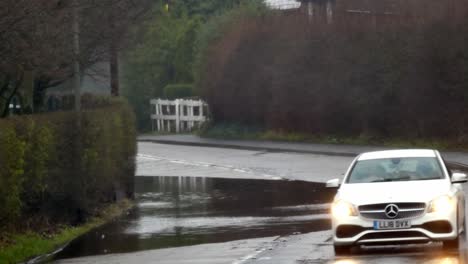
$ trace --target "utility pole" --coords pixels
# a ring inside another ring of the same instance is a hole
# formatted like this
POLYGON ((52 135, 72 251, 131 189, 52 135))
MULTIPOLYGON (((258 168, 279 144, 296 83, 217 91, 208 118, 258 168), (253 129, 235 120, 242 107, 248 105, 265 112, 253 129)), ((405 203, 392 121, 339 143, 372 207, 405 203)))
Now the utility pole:
POLYGON ((75 109, 77 112, 81 111, 81 74, 79 57, 80 53, 80 30, 79 13, 79 9, 78 0, 73 0, 72 12, 73 14, 73 37, 74 65, 73 84, 75 99, 75 109))
POLYGON ((120 89, 119 80, 119 65, 118 54, 118 50, 116 46, 117 44, 112 39, 112 43, 110 45, 110 69, 111 89, 111 95, 114 96, 119 96, 120 89))
POLYGON ((114 96, 119 96, 120 89, 119 84, 119 59, 117 37, 116 38, 117 32, 115 24, 117 22, 115 21, 116 17, 114 13, 114 8, 111 8, 109 17, 109 21, 110 29, 109 28, 110 36, 109 56, 110 62, 110 73, 111 95, 114 96))

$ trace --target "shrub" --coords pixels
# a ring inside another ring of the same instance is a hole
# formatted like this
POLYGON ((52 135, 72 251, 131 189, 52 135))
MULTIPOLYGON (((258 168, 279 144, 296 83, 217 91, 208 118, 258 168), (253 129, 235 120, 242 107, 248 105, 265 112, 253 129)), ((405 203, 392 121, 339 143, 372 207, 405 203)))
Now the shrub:
POLYGON ((182 98, 190 97, 194 96, 193 89, 193 85, 191 84, 171 84, 164 87, 164 97, 171 100, 182 98))
MULTIPOLYGON (((260 125, 267 130, 353 137, 452 138, 466 141, 468 130, 468 94, 465 88, 468 84, 468 59, 466 17, 460 16, 455 19, 424 18, 417 21, 403 21, 409 16, 397 15, 387 23, 382 21, 373 23, 374 16, 365 16, 351 23, 351 19, 337 12, 332 24, 313 22, 305 15, 298 14, 293 16, 274 14, 252 16, 246 15, 224 26, 224 33, 216 39, 210 40, 200 60, 197 88, 209 105, 214 123, 241 123, 247 125, 260 125)), ((427 4, 428 8, 434 8, 440 1, 431 0, 427 4)), ((464 4, 457 11, 467 12, 468 5, 464 4)), ((401 2, 404 8, 408 7, 406 2, 401 2)))
POLYGON ((199 133, 201 136, 214 138, 231 139, 249 139, 256 138, 261 135, 263 131, 260 127, 252 126, 248 126, 243 124, 237 123, 221 123, 215 124, 205 123, 200 129, 199 133))
POLYGON ((72 112, 60 112, 29 116, 16 117, 0 120, 0 212, 0 226, 14 226, 38 224, 42 222, 61 222, 74 224, 84 221, 105 203, 113 202, 116 198, 133 196, 134 159, 136 151, 136 137, 134 116, 126 102, 119 99, 102 99, 97 102, 87 105, 85 110, 80 113, 72 112), (14 222, 19 219, 26 220, 14 222))
POLYGON ((25 146, 25 142, 20 140, 16 135, 14 129, 14 123, 8 122, 2 125, 2 129, 0 132, 0 150, 1 148, 0 157, 0 222, 8 222, 17 220, 20 215, 21 209, 21 202, 20 198, 21 192, 21 187, 23 180, 25 160, 24 161, 25 146))

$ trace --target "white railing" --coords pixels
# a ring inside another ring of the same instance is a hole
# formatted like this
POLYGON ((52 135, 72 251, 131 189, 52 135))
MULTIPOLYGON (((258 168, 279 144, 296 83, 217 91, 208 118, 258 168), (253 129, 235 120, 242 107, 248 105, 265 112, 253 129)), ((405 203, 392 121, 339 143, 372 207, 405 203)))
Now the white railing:
POLYGON ((198 128, 201 124, 207 120, 208 110, 207 104, 201 100, 190 100, 180 99, 172 100, 154 99, 150 101, 152 112, 151 116, 152 128, 153 131, 170 132, 178 132, 191 131, 195 128, 198 128))
POLYGON ((294 0, 265 0, 265 4, 266 3, 268 7, 275 9, 296 9, 300 7, 301 6, 301 2, 294 0))

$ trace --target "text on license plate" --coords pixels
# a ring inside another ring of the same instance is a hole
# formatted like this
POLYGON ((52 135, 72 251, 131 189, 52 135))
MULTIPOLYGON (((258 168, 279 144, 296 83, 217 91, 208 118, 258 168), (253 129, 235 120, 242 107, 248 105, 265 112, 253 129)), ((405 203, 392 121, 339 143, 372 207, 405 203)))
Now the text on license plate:
POLYGON ((399 229, 410 228, 411 226, 411 224, 409 220, 392 220, 388 221, 374 221, 374 228, 375 230, 388 229, 399 229))

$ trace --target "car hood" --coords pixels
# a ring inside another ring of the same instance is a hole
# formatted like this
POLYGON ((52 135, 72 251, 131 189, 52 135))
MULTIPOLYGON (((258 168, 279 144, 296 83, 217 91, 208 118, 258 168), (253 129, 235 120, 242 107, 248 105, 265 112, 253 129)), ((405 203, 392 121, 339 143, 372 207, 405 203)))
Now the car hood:
POLYGON ((426 203, 439 196, 449 193, 452 185, 446 180, 429 180, 427 181, 417 181, 395 182, 370 183, 348 184, 343 184, 337 194, 336 199, 342 199, 351 203, 357 206, 366 204, 387 203, 410 202, 426 202, 426 203))

